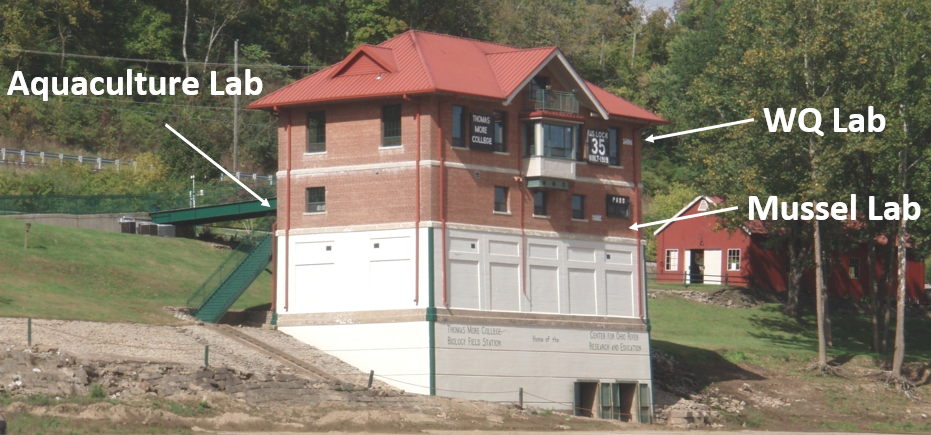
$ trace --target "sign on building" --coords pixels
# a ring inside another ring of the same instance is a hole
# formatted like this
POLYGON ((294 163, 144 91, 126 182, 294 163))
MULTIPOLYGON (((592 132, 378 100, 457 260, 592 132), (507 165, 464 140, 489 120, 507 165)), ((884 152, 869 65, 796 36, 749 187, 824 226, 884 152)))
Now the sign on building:
POLYGON ((610 165, 610 159, 608 147, 609 145, 609 132, 605 130, 599 130, 589 129, 587 132, 587 137, 586 141, 588 148, 588 153, 587 162, 593 164, 606 165, 610 165))
POLYGON ((494 135, 493 130, 493 116, 489 114, 472 113, 470 127, 470 149, 486 151, 493 151, 494 147, 493 140, 494 135))
POLYGON ((606 195, 606 213, 608 217, 617 217, 628 218, 630 215, 630 202, 629 197, 613 195, 606 195))

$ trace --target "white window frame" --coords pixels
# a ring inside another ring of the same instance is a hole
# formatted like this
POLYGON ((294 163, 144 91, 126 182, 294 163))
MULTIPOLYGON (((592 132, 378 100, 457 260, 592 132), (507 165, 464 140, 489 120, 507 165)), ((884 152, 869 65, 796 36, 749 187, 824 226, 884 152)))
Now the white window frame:
POLYGON ((678 271, 678 249, 667 249, 665 252, 665 271, 678 271), (670 254, 674 254, 675 258, 670 261, 670 254))
POLYGON ((738 247, 738 249, 727 249, 727 271, 740 271, 741 255, 741 251, 738 247), (731 257, 731 252, 736 252, 736 268, 732 268, 731 257))
POLYGON ((859 257, 849 257, 848 260, 848 277, 851 279, 860 279, 860 267, 861 265, 859 257), (856 263, 856 269, 852 264, 855 259, 856 263), (856 276, 851 276, 854 275, 854 270, 856 276))
POLYGON ((704 212, 708 210, 709 209, 709 205, 707 201, 706 200, 702 200, 699 205, 698 210, 700 212, 704 212))

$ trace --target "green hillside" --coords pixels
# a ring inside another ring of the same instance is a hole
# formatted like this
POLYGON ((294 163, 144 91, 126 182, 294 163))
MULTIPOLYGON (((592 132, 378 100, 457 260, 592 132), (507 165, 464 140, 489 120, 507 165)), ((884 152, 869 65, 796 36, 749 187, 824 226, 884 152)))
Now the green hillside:
MULTIPOLYGON (((162 306, 183 306, 188 298, 229 254, 229 250, 219 250, 204 242, 179 238, 160 238, 33 224, 29 236, 29 250, 24 250, 24 224, 16 220, 0 217, 0 317, 25 317, 156 323, 171 323, 174 319, 162 310, 162 306)), ((265 272, 236 303, 233 308, 246 308, 268 303, 270 299, 271 275, 265 272)))

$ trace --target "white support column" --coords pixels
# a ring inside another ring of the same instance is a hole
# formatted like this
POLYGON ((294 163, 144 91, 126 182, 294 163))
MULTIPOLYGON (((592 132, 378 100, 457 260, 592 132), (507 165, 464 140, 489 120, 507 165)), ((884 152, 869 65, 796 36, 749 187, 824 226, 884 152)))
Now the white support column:
POLYGON ((45 151, 41 152, 40 153, 41 164, 44 166, 45 162, 45 151))
POLYGON ((59 156, 60 164, 63 164, 63 153, 59 153, 59 156))
POLYGON ((121 171, 120 170, 120 159, 116 159, 115 162, 117 172, 121 171))
POLYGON ((0 160, 5 161, 6 159, 6 149, 4 148, 0 148, 0 160))
POLYGON ((99 157, 97 159, 97 169, 100 170, 102 169, 102 159, 103 158, 99 157))
POLYGON ((21 160, 24 164, 26 161, 26 150, 21 150, 21 160))
POLYGON ((79 154, 78 159, 79 165, 82 165, 83 163, 83 156, 80 156, 79 154))

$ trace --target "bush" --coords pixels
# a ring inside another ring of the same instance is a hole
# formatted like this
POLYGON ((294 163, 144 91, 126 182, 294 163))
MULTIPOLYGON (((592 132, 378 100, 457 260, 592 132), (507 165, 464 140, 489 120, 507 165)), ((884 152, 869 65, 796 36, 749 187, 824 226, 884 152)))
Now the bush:
POLYGON ((95 399, 102 399, 107 397, 106 391, 104 389, 102 385, 95 383, 90 385, 89 390, 89 394, 90 398, 95 399))

